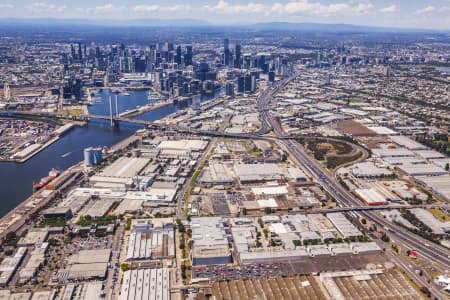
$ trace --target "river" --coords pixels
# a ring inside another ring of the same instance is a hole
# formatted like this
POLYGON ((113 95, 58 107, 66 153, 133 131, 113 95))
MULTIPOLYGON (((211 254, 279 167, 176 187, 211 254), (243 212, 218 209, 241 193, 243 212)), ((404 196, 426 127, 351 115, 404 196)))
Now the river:
MULTIPOLYGON (((39 181, 41 177, 47 176, 50 169, 54 167, 63 170, 77 163, 83 159, 83 149, 92 146, 110 146, 133 134, 140 126, 132 124, 121 123, 119 128, 113 129, 109 126, 109 122, 95 121, 91 121, 87 127, 76 127, 67 133, 59 140, 39 153, 23 164, 8 162, 0 163, 0 218, 32 194, 32 183, 39 181)), ((128 96, 119 95, 118 104, 119 112, 129 109, 132 109, 149 103, 147 91, 134 91, 128 96)), ((167 106, 145 113, 137 118, 152 121, 157 120, 186 107, 189 103, 183 102, 176 104, 167 106)), ((89 111, 93 114, 109 115, 109 102, 110 90, 102 90, 94 104, 89 107, 89 111)))

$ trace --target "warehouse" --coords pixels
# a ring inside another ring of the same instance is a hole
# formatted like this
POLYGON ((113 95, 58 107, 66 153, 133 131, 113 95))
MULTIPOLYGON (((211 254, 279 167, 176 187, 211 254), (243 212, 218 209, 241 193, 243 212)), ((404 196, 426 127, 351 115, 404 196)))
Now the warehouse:
POLYGON ((308 178, 302 170, 296 167, 290 167, 286 170, 288 170, 289 176, 292 180, 299 182, 300 181, 308 181, 308 178))
POLYGON ((131 188, 133 184, 133 180, 132 177, 117 177, 105 176, 95 175, 89 178, 89 180, 90 184, 95 188, 110 188, 123 189, 127 189, 131 188))
POLYGON ((446 170, 440 167, 430 163, 424 163, 420 164, 405 164, 397 166, 398 170, 399 169, 410 176, 435 176, 444 175, 448 173, 446 170))
POLYGON ((354 242, 350 243, 350 248, 353 250, 354 254, 377 254, 381 252, 381 248, 375 243, 377 242, 354 242))
POLYGON ((124 273, 119 300, 138 300, 143 299, 166 300, 170 300, 170 276, 168 268, 159 268, 157 269, 145 269, 133 270, 124 272, 124 273))
POLYGON ((16 153, 11 157, 14 159, 21 159, 26 158, 30 156, 40 149, 43 145, 39 143, 35 143, 37 144, 32 144, 20 151, 16 153))
POLYGON ((417 155, 425 159, 445 159, 446 157, 445 155, 441 153, 434 150, 418 150, 413 152, 417 154, 417 155))
POLYGON ((310 257, 309 253, 307 252, 305 247, 301 246, 296 248, 295 250, 283 250, 263 251, 245 252, 239 254, 240 263, 244 264, 267 263, 273 263, 290 261, 306 259, 310 257))
POLYGON ((356 270, 324 273, 323 271, 320 275, 320 280, 328 291, 336 299, 369 299, 373 300, 396 299, 423 299, 422 295, 418 290, 406 277, 401 274, 397 267, 385 271, 384 274, 382 269, 364 270, 356 270))
POLYGON ((68 263, 71 264, 86 264, 93 263, 108 262, 110 258, 111 254, 111 249, 98 249, 94 250, 82 250, 80 251, 76 254, 74 254, 68 258, 68 263))
POLYGON ((378 135, 393 135, 398 133, 389 128, 382 126, 367 126, 368 128, 369 129, 373 131, 378 135))
POLYGON ((78 280, 101 279, 105 279, 108 266, 108 263, 90 263, 88 264, 74 264, 69 267, 68 271, 67 280, 78 280))
POLYGON ((387 203, 387 199, 376 190, 372 188, 368 188, 370 189, 357 189, 354 191, 358 196, 358 197, 362 200, 368 205, 374 206, 375 205, 386 205, 387 203))
POLYGON ((174 150, 187 151, 191 151, 195 152, 202 151, 207 147, 208 143, 208 141, 202 140, 187 140, 183 139, 185 140, 180 140, 162 141, 157 147, 157 149, 164 150, 174 150))
POLYGON ((123 215, 127 213, 134 213, 141 209, 144 202, 144 200, 126 199, 124 199, 118 206, 114 211, 115 216, 116 215, 123 215))
POLYGON ((68 280, 89 279, 101 279, 105 278, 108 266, 109 261, 111 256, 111 249, 100 249, 98 250, 82 250, 68 258, 68 273, 67 278, 68 280))
POLYGON ((7 286, 9 282, 12 278, 17 269, 25 256, 27 251, 27 248, 23 247, 19 247, 16 252, 12 257, 5 257, 2 261, 0 265, 0 287, 2 287, 7 286))
POLYGON ((73 213, 77 213, 90 199, 92 195, 77 195, 74 190, 70 191, 66 198, 63 199, 57 206, 57 207, 70 208, 73 213))
POLYGON ((177 192, 177 188, 159 188, 153 187, 145 191, 127 191, 123 199, 128 200, 143 200, 147 202, 154 202, 169 203, 174 201, 175 196, 177 192))
POLYGON ((429 187, 435 192, 440 195, 445 199, 450 202, 450 175, 446 173, 446 175, 437 176, 429 177, 430 176, 422 177, 417 177, 416 179, 421 183, 429 187))
POLYGON ((405 136, 391 136, 390 138, 394 143, 398 145, 406 148, 410 150, 426 150, 430 149, 428 147, 417 142, 405 136))
POLYGON ((279 180, 284 174, 276 164, 262 163, 264 164, 234 164, 234 170, 236 175, 239 179, 241 183, 248 183, 261 182, 275 180, 279 180))
POLYGON ((139 157, 121 157, 113 163, 105 168, 98 176, 101 177, 109 177, 130 178, 139 174, 149 163, 151 159, 139 157))
POLYGON ((17 245, 23 247, 33 246, 38 243, 42 243, 45 242, 48 236, 48 230, 45 228, 31 228, 24 237, 20 239, 17 245))
POLYGON ((278 196, 285 195, 289 194, 286 186, 268 186, 266 187, 252 187, 251 189, 253 193, 256 197, 265 197, 269 196, 273 197, 278 196))
POLYGON ((332 256, 353 255, 353 250, 348 246, 350 245, 346 243, 342 243, 340 244, 329 244, 328 247, 329 251, 330 251, 332 256))
POLYGON ((101 217, 107 214, 112 207, 117 201, 118 200, 112 199, 100 199, 98 200, 93 200, 86 206, 84 210, 80 213, 81 215, 90 216, 94 218, 99 217, 101 217))
POLYGON ((174 233, 173 229, 166 229, 166 230, 150 232, 134 232, 130 233, 128 241, 126 256, 126 260, 138 260, 166 258, 170 258, 175 256, 175 250, 174 233))
POLYGON ((413 157, 415 156, 414 152, 411 151, 407 149, 400 148, 388 149, 375 148, 373 149, 372 150, 372 154, 375 156, 383 158, 386 157, 413 157))
POLYGON ((328 213, 326 216, 332 223, 333 224, 344 239, 346 238, 362 236, 361 232, 349 221, 343 213, 328 213))
POLYGON ((43 211, 42 214, 45 219, 60 218, 65 219, 63 220, 68 220, 73 217, 71 207, 67 206, 59 206, 55 207, 51 207, 43 211))
POLYGON ((327 257, 331 256, 331 253, 327 245, 308 245, 306 248, 306 249, 310 256, 316 258, 323 257, 327 257))
POLYGON ((434 217, 434 215, 428 211, 424 209, 420 208, 413 208, 415 209, 410 209, 410 212, 414 214, 419 220, 431 229, 434 234, 443 235, 447 233, 450 233, 450 222, 442 222, 434 217))
POLYGON ((84 284, 80 287, 80 291, 76 294, 79 296, 75 299, 81 299, 85 300, 92 299, 102 299, 103 283, 99 281, 95 281, 93 282, 89 282, 84 284))
POLYGON ((372 162, 361 162, 363 163, 358 163, 354 165, 353 165, 351 169, 354 176, 360 178, 366 178, 385 177, 392 176, 393 174, 392 172, 385 168, 381 168, 377 166, 372 162))
POLYGON ((211 161, 208 166, 203 172, 201 176, 199 181, 201 185, 205 186, 222 185, 230 185, 234 183, 234 180, 232 176, 230 171, 226 165, 216 161, 211 161))
POLYGON ((191 222, 192 236, 193 243, 192 250, 192 260, 194 265, 213 264, 224 264, 232 262, 231 253, 228 244, 228 240, 224 225, 223 219, 219 217, 201 217, 199 218, 193 218, 191 222))

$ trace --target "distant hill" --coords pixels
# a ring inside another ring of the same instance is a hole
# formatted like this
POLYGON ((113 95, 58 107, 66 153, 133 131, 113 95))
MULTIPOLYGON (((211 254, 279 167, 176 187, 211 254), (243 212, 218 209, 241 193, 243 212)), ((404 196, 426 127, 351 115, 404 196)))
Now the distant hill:
POLYGON ((406 32, 429 31, 433 31, 431 30, 420 29, 398 28, 381 27, 345 24, 334 24, 312 23, 302 23, 280 22, 269 22, 265 23, 258 23, 247 26, 256 30, 274 30, 297 31, 316 31, 339 32, 406 32))
POLYGON ((46 18, 25 19, 19 18, 6 18, 0 20, 0 25, 12 27, 15 26, 39 25, 44 26, 104 26, 109 27, 113 26, 122 27, 170 27, 174 28, 181 27, 186 27, 219 28, 233 30, 241 30, 243 29, 257 31, 275 31, 279 30, 286 31, 310 31, 333 32, 431 32, 435 32, 439 30, 379 27, 347 24, 302 23, 286 22, 272 22, 249 24, 225 24, 219 25, 196 19, 133 19, 125 20, 103 19, 68 19, 46 18))

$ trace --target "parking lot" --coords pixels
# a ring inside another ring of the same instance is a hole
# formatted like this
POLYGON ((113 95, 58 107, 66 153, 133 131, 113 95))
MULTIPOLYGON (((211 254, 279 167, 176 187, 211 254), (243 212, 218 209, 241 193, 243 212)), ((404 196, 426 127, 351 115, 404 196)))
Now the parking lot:
POLYGON ((339 257, 309 258, 304 260, 292 262, 267 264, 251 264, 239 266, 214 265, 204 266, 192 266, 192 278, 209 278, 213 281, 228 279, 239 279, 265 277, 288 276, 294 276, 300 274, 311 274, 326 271, 335 271, 353 269, 365 269, 369 263, 376 264, 383 264, 386 260, 385 255, 353 255, 339 257))

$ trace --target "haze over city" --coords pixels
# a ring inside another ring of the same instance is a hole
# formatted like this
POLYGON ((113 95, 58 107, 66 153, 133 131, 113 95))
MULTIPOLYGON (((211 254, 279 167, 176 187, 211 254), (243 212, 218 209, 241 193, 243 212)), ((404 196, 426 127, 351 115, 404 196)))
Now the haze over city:
POLYGON ((21 0, 17 1, 0 1, 0 18, 46 18, 69 19, 88 19, 92 20, 111 19, 117 20, 134 19, 194 19, 207 22, 214 25, 233 25, 266 22, 290 22, 339 23, 388 27, 399 27, 423 29, 450 29, 450 1, 446 0, 421 1, 397 0, 382 0, 378 1, 360 0, 325 0, 273 1, 261 0, 247 1, 243 0, 195 1, 181 1, 173 0, 161 2, 132 0, 125 3, 121 1, 30 1, 21 0))

